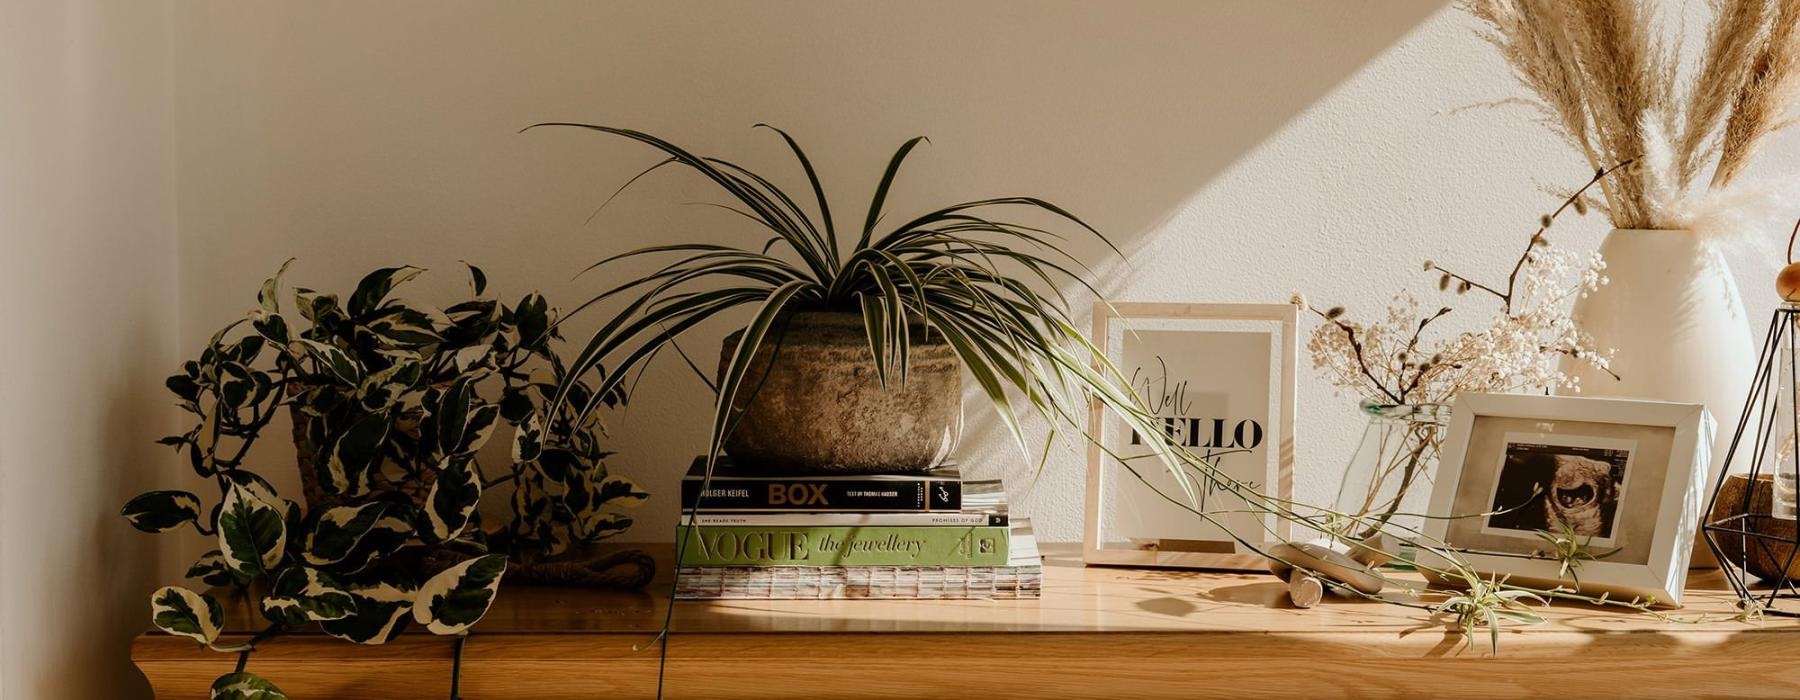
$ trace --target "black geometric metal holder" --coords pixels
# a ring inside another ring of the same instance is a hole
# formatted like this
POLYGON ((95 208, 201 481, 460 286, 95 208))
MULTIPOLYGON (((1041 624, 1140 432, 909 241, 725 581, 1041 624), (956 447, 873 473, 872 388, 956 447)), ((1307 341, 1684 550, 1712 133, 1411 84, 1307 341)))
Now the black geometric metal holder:
MULTIPOLYGON (((1726 459, 1702 517, 1708 519, 1702 528, 1709 546, 1744 608, 1759 608, 1763 613, 1800 617, 1800 583, 1788 574, 1800 549, 1800 528, 1785 528, 1789 534, 1772 534, 1765 524, 1775 516, 1768 512, 1755 512, 1757 481, 1765 476, 1773 478, 1780 465, 1772 463, 1778 451, 1769 450, 1770 442, 1781 438, 1780 426, 1800 435, 1800 412, 1789 405, 1785 420, 1795 421, 1795 425, 1777 426, 1783 418, 1779 403, 1795 401, 1794 375, 1786 378, 1786 393, 1779 391, 1783 382, 1779 368, 1785 352, 1790 363, 1796 362, 1796 322, 1800 320, 1800 307, 1790 303, 1774 310, 1742 417, 1734 431, 1726 459), (1751 433, 1749 485, 1733 503, 1719 503, 1745 433, 1751 433), (1750 561, 1759 554, 1776 565, 1780 575, 1753 585, 1750 561)), ((1795 449, 1785 458, 1787 470, 1800 466, 1800 451, 1795 449)))

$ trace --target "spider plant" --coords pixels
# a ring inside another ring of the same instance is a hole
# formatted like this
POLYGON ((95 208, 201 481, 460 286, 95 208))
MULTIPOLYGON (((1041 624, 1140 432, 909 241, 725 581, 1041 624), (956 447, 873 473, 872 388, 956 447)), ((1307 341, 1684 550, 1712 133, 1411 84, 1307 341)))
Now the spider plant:
MULTIPOLYGON (((785 131, 763 124, 783 138, 806 178, 811 209, 769 179, 731 161, 698 155, 660 138, 634 130, 589 124, 550 123, 533 125, 578 128, 631 139, 659 150, 666 158, 627 181, 621 191, 652 171, 674 164, 697 173, 717 185, 732 202, 724 207, 758 224, 768 235, 741 246, 687 243, 652 246, 618 254, 595 263, 589 270, 647 256, 674 256, 655 271, 597 294, 584 307, 615 298, 626 299, 573 360, 568 376, 576 378, 607 364, 600 391, 614 391, 636 370, 694 326, 742 307, 753 311, 719 375, 708 459, 708 470, 734 426, 734 405, 756 351, 776 337, 787 316, 798 311, 838 311, 861 315, 875 374, 884 386, 906 381, 908 350, 925 334, 947 341, 1021 449, 1028 452, 1021 417, 1034 414, 1049 419, 1053 441, 1057 425, 1074 425, 1090 395, 1124 416, 1145 435, 1156 432, 1113 368, 1075 327, 1058 282, 1085 283, 1082 264, 1064 251, 1065 235, 1000 217, 999 212, 1030 210, 1082 235, 1091 235, 1117 251, 1097 230, 1064 208, 1038 198, 1014 195, 947 205, 884 227, 887 198, 906 158, 925 138, 908 139, 892 156, 858 224, 839 222, 805 150, 785 131)), ((1156 446, 1170 465, 1178 461, 1167 445, 1156 446)))

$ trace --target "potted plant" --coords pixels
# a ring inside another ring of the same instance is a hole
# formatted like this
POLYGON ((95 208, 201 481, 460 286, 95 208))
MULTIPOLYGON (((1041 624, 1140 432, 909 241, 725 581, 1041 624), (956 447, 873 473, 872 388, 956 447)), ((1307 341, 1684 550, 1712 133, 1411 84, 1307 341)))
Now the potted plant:
POLYGON ((690 328, 734 309, 752 309, 750 322, 725 340, 718 367, 710 454, 725 452, 748 467, 836 471, 930 470, 948 457, 961 431, 961 371, 968 370, 1023 448, 1018 409, 1027 407, 1057 420, 1082 412, 1087 391, 1122 407, 1134 402, 1094 366, 1054 284, 1079 264, 1056 247, 1060 234, 996 217, 995 211, 1008 207, 1031 209, 1097 237, 1099 233, 1061 207, 1033 197, 1003 197, 955 203, 883 228, 884 203, 905 159, 924 138, 909 139, 892 157, 857 227, 842 228, 802 147, 777 128, 807 177, 816 214, 766 178, 726 160, 700 156, 657 137, 630 129, 567 123, 535 125, 581 128, 624 137, 655 147, 667 157, 650 169, 679 164, 717 184, 746 215, 773 234, 743 247, 702 244, 671 244, 635 250, 601 260, 596 267, 644 256, 676 255, 654 272, 596 295, 588 304, 621 297, 624 305, 597 331, 571 363, 568 377, 579 377, 606 361, 614 371, 596 384, 603 393, 690 328))
MULTIPOLYGON (((361 644, 381 644, 401 632, 410 619, 436 634, 463 634, 485 614, 508 568, 531 579, 647 582, 652 566, 641 552, 592 557, 588 546, 627 529, 632 521, 614 509, 640 504, 647 495, 607 469, 595 407, 617 404, 618 394, 590 392, 580 380, 566 382, 557 351, 556 313, 536 292, 509 306, 485 295, 486 275, 470 266, 471 298, 441 310, 391 297, 395 288, 423 272, 415 267, 384 268, 365 276, 348 298, 296 288, 297 317, 281 312, 281 272, 262 285, 256 310, 214 334, 200 355, 166 381, 184 409, 197 417, 193 429, 160 441, 184 453, 196 474, 218 487, 218 504, 208 509, 192 491, 160 489, 131 499, 122 513, 140 531, 163 532, 191 527, 219 544, 189 568, 188 577, 246 594, 269 625, 241 646, 219 644, 221 607, 211 593, 169 585, 151 597, 156 627, 223 651, 248 654, 262 638, 317 623, 326 633, 361 644), (251 448, 283 407, 292 416, 306 507, 283 496, 251 464, 251 448), (479 507, 489 489, 510 484, 511 519, 494 530, 483 529, 479 507), (514 428, 508 458, 494 459, 481 453, 503 422, 514 428)), ((280 697, 271 682, 247 673, 239 670, 218 680, 213 697, 280 697)))

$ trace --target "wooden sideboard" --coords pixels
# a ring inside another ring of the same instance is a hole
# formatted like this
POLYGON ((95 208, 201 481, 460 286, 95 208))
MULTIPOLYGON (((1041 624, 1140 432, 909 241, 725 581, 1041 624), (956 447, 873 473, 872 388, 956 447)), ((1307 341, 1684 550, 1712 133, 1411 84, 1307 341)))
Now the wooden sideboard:
MULTIPOLYGON (((1287 608, 1284 585, 1266 575, 1082 567, 1078 547, 1048 545, 1041 601, 682 601, 676 605, 668 648, 665 698, 919 698, 1485 697, 1800 697, 1800 621, 1776 618, 1752 624, 1733 619, 1732 597, 1717 573, 1696 575, 1686 607, 1669 620, 1584 606, 1554 606, 1544 626, 1506 626, 1496 655, 1483 635, 1472 646, 1443 620, 1397 605, 1331 598, 1311 611, 1287 608)), ((666 582, 636 594, 519 585, 504 587, 499 601, 466 642, 460 694, 466 700, 530 698, 648 698, 657 692, 659 649, 655 637, 667 609, 666 582)), ((313 633, 292 633, 262 643, 247 668, 269 677, 296 699, 448 698, 455 641, 414 630, 386 646, 358 646, 313 633)), ((235 656, 196 649, 191 642, 152 632, 136 640, 132 655, 161 698, 204 698, 210 681, 233 667, 235 656)), ((232 608, 229 628, 237 637, 263 625, 247 610, 232 608)))

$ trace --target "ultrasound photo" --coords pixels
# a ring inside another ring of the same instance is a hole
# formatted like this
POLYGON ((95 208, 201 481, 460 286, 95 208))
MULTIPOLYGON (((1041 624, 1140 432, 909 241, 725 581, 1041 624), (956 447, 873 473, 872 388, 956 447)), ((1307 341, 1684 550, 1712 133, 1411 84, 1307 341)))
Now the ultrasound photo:
POLYGON ((1499 475, 1487 523, 1488 528, 1532 532, 1540 530, 1560 532, 1570 528, 1577 535, 1603 539, 1612 538, 1631 450, 1514 442, 1506 445, 1504 462, 1499 475))

